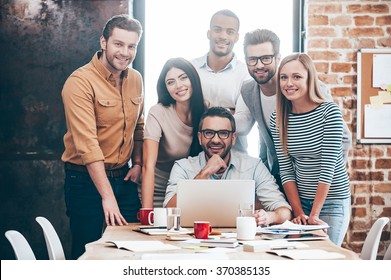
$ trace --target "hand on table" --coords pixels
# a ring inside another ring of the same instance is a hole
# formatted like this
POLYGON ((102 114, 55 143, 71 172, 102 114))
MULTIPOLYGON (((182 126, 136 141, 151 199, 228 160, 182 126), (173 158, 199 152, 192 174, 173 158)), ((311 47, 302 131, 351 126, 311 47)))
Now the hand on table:
POLYGON ((106 199, 102 199, 102 203, 105 219, 106 224, 109 225, 113 226, 118 225, 127 225, 127 223, 125 219, 120 212, 118 205, 114 196, 112 198, 106 199))
POLYGON ((292 220, 293 223, 298 224, 307 225, 308 216, 303 213, 304 214, 299 215, 293 219, 292 220))
POLYGON ((267 226, 271 223, 270 216, 265 210, 261 209, 262 210, 256 210, 254 214, 254 218, 255 216, 257 226, 267 226))

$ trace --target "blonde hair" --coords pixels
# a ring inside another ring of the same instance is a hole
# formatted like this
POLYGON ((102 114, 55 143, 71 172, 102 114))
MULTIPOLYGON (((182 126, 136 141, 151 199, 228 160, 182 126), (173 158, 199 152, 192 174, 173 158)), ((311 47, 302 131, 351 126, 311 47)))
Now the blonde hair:
POLYGON ((308 94, 311 101, 315 103, 320 104, 326 101, 324 95, 320 90, 319 83, 315 66, 311 58, 307 54, 303 53, 294 53, 284 58, 281 62, 278 69, 277 76, 277 93, 276 120, 276 125, 279 131, 280 141, 284 152, 287 153, 288 119, 292 109, 292 103, 282 94, 280 86, 280 73, 283 66, 292 61, 299 61, 304 67, 307 71, 308 74, 307 79, 308 94))

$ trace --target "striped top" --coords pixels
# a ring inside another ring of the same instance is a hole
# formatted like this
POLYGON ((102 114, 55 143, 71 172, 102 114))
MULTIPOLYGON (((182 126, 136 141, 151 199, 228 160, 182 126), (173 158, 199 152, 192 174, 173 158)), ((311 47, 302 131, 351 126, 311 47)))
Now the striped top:
POLYGON ((343 121, 341 113, 337 105, 333 102, 324 102, 312 111, 301 114, 290 113, 288 120, 287 155, 283 151, 280 142, 279 132, 276 126, 276 111, 272 115, 270 121, 271 130, 280 167, 280 173, 283 184, 289 181, 295 181, 301 198, 310 199, 314 199, 319 182, 331 185, 326 199, 342 199, 350 197, 350 191, 349 180, 342 154, 342 145, 343 121))

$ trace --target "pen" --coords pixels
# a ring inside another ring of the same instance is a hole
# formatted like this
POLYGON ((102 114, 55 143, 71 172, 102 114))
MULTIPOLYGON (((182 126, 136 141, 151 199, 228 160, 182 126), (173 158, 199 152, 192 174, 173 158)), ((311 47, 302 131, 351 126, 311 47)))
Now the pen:
POLYGON ((295 246, 288 246, 284 247, 274 247, 270 249, 272 250, 276 250, 291 249, 295 249, 295 246))
POLYGON ((165 229, 168 227, 164 226, 153 226, 149 227, 140 227, 140 229, 165 229))

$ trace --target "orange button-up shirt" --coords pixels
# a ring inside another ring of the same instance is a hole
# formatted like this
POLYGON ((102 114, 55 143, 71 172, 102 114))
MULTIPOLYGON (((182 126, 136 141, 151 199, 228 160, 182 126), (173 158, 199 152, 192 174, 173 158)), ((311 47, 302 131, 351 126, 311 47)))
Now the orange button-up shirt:
POLYGON ((106 169, 114 169, 124 166, 130 159, 135 141, 142 141, 144 128, 143 105, 143 86, 140 73, 133 69, 123 70, 122 93, 114 86, 118 83, 112 74, 99 60, 101 53, 97 52, 89 63, 73 72, 64 85, 62 93, 66 119, 67 131, 64 137, 65 150, 62 156, 62 161, 82 165, 102 160, 104 161, 106 169))

